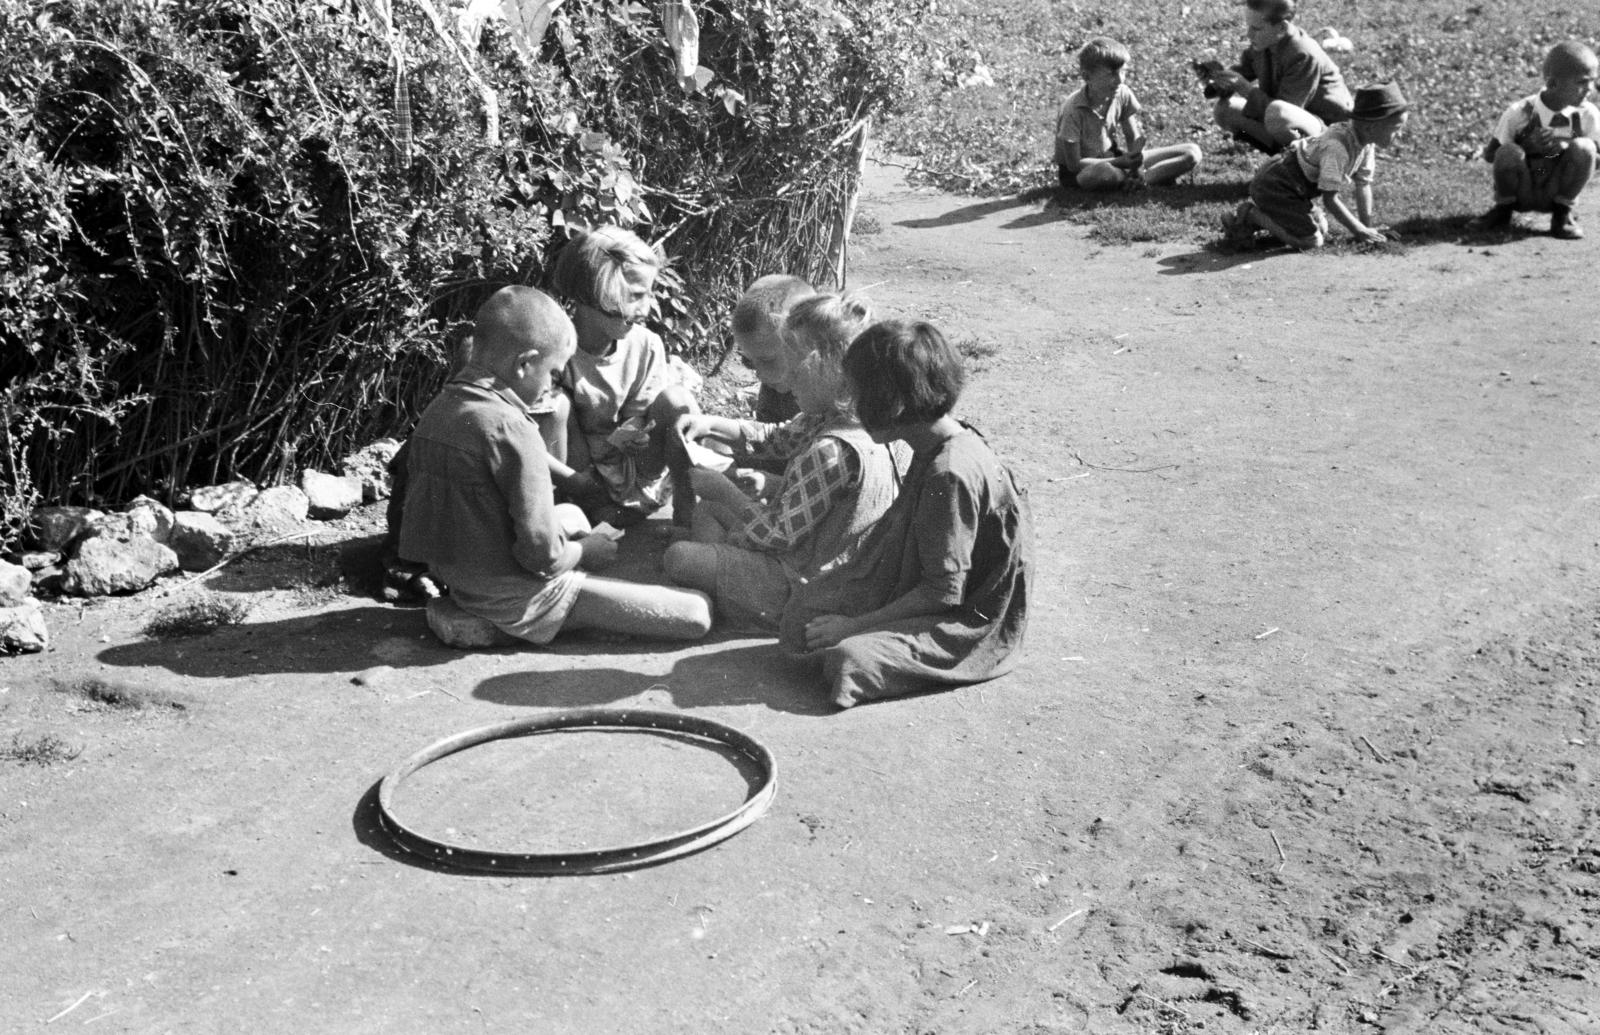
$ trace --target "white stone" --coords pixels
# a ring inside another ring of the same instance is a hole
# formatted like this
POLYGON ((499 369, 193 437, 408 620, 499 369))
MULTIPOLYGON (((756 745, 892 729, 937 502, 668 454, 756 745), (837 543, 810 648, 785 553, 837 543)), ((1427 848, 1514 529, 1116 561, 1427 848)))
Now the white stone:
POLYGON ((235 481, 228 483, 195 489, 189 500, 189 506, 194 510, 209 513, 214 513, 229 509, 240 509, 247 505, 257 494, 257 488, 247 481, 235 481))
POLYGON ((178 569, 178 557, 169 547, 140 536, 125 543, 99 535, 82 541, 72 559, 67 563, 62 588, 65 593, 86 596, 94 596, 145 589, 159 576, 178 569))
POLYGON ((0 607, 10 608, 19 606, 28 598, 34 575, 28 568, 0 560, 0 607))
POLYGON ((174 519, 173 511, 158 501, 147 496, 140 496, 133 500, 125 510, 136 529, 157 542, 166 543, 170 535, 174 519))
POLYGON ((43 651, 49 646, 49 636, 42 610, 38 602, 30 598, 19 605, 11 607, 0 607, 0 652, 19 653, 31 653, 43 651))
POLYGON ((522 641, 504 632, 486 620, 465 611, 449 597, 439 597, 429 601, 426 608, 427 623, 431 631, 446 645, 462 649, 475 649, 516 645, 522 641))
POLYGON ((31 518, 34 536, 43 551, 64 551, 84 533, 94 519, 103 516, 102 512, 90 508, 71 506, 42 507, 34 511, 31 518))
POLYGON ((392 485, 389 467, 402 445, 398 440, 387 438, 378 440, 345 458, 342 464, 342 470, 345 475, 357 478, 362 484, 364 502, 371 502, 389 497, 392 485))
POLYGON ((268 532, 282 532, 291 531, 307 519, 310 505, 304 492, 293 486, 276 486, 261 491, 243 510, 242 520, 250 529, 268 532))
POLYGON ((364 498, 362 479, 350 476, 336 476, 309 469, 301 474, 300 487, 307 499, 309 515, 314 518, 323 519, 342 517, 361 504, 364 498))
POLYGON ((221 562, 236 547, 238 538, 235 533, 213 515, 196 511, 180 511, 174 515, 174 522, 168 544, 175 553, 183 570, 193 572, 204 571, 221 562))
POLYGON ((22 566, 33 572, 56 565, 62 558, 62 553, 55 551, 34 551, 21 554, 19 559, 22 566))
POLYGON ((98 514, 92 518, 80 538, 80 543, 91 538, 104 538, 124 542, 128 542, 135 538, 153 538, 145 534, 136 526, 133 516, 125 513, 112 513, 110 514, 98 514))

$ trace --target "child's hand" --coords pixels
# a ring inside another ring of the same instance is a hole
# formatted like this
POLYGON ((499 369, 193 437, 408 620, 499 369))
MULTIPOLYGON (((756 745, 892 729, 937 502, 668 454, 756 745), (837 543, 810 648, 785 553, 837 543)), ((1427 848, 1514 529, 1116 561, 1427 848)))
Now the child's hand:
POLYGON ((766 472, 752 468, 734 468, 731 480, 739 490, 752 499, 764 499, 768 486, 769 477, 766 472))
POLYGON ((1210 81, 1217 91, 1219 95, 1224 97, 1233 95, 1247 88, 1247 82, 1242 75, 1230 69, 1223 69, 1212 76, 1210 81))
POLYGON ((598 535, 588 535, 578 541, 581 551, 579 566, 586 570, 599 570, 609 566, 616 560, 618 549, 617 542, 607 537, 598 535))
POLYGON ((806 645, 808 649, 817 650, 835 645, 855 632, 853 621, 843 615, 827 614, 811 619, 805 626, 806 645))

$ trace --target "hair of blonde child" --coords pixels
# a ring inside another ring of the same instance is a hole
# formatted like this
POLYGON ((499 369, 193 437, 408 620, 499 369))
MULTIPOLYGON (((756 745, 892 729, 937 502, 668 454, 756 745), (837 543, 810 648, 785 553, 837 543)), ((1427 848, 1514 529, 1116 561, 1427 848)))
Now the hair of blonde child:
POLYGON ((1126 45, 1109 37, 1101 36, 1090 39, 1080 50, 1077 55, 1080 73, 1085 79, 1093 70, 1104 69, 1114 72, 1126 66, 1131 59, 1131 54, 1126 45))
POLYGON ((550 273, 549 288, 559 298, 568 303, 586 305, 607 314, 619 313, 625 300, 624 271, 631 267, 643 267, 658 270, 666 264, 662 253, 646 243, 633 232, 613 224, 578 233, 558 251, 550 273))
POLYGON ((771 274, 759 278, 751 284, 735 304, 731 321, 733 333, 737 337, 760 333, 765 330, 777 331, 794 305, 800 300, 817 295, 816 291, 805 279, 789 274, 771 274))
POLYGON ((837 412, 847 412, 850 405, 850 390, 843 372, 843 358, 851 343, 872 321, 870 302, 855 295, 818 294, 801 300, 791 308, 779 334, 792 369, 802 369, 834 400, 833 407, 837 412))

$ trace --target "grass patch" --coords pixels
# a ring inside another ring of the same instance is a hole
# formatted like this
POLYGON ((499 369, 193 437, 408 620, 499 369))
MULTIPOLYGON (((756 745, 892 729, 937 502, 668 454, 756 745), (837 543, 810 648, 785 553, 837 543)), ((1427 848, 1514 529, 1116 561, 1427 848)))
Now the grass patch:
POLYGON ((103 680, 96 677, 86 677, 72 680, 55 680, 56 690, 85 702, 96 709, 128 712, 162 708, 183 711, 187 707, 184 703, 164 694, 128 684, 103 680))
POLYGON ((15 734, 9 746, 0 747, 0 759, 19 763, 46 766, 73 760, 81 755, 83 747, 74 747, 52 733, 25 740, 21 734, 15 734))
POLYGON ((152 638, 167 639, 207 634, 219 629, 240 624, 250 612, 250 605, 246 601, 214 594, 204 594, 187 601, 170 605, 157 612, 145 626, 144 633, 152 638))
MULTIPOLYGON (((911 159, 910 181, 981 196, 1033 195, 1047 201, 1042 211, 1022 222, 1060 220, 1092 226, 1097 240, 1122 244, 1216 239, 1220 217, 1242 198, 1260 155, 1232 142, 1210 123, 1210 108, 1190 67, 1191 60, 1213 57, 1231 65, 1244 45, 1242 8, 1237 4, 1166 0, 1101 0, 1092 6, 1051 0, 953 0, 924 22, 936 58, 911 104, 885 125, 881 138, 888 151, 911 159), (1146 131, 1153 144, 1194 141, 1207 153, 1202 168, 1176 185, 1123 196, 1059 190, 1051 160, 1054 119, 1062 101, 1079 83, 1074 53, 1095 35, 1112 35, 1133 50, 1129 81, 1144 107, 1146 131)), ((1584 6, 1560 0, 1463 4, 1438 0, 1314 0, 1302 8, 1300 26, 1313 34, 1330 25, 1355 42, 1355 53, 1335 56, 1351 86, 1394 77, 1414 104, 1410 126, 1396 147, 1380 156, 1375 188, 1377 217, 1415 242, 1462 238, 1464 221, 1489 205, 1489 167, 1476 157, 1496 118, 1510 102, 1543 86, 1537 73, 1545 50, 1564 38, 1588 39, 1593 30, 1584 6)))

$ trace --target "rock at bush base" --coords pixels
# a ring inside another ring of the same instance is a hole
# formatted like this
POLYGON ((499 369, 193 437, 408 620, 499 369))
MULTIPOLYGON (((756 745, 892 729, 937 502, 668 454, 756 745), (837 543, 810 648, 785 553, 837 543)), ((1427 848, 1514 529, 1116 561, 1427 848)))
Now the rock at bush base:
POLYGON ((49 643, 49 635, 44 620, 42 609, 37 601, 30 598, 18 606, 0 608, 0 653, 33 653, 45 650, 49 643))
POLYGON ((362 480, 351 476, 336 476, 309 469, 301 473, 300 486, 307 499, 309 516, 318 519, 341 518, 363 502, 364 494, 362 480))
POLYGON ((32 571, 25 567, 0 560, 0 607, 11 608, 19 606, 28 598, 33 579, 32 571))
POLYGON ((97 536, 82 541, 75 556, 67 563, 62 588, 64 592, 77 595, 95 596, 145 589, 160 575, 178 570, 177 556, 171 549, 148 538, 139 537, 127 542, 97 536))
POLYGON ((233 482, 196 489, 190 496, 189 505, 193 510, 209 513, 214 513, 228 509, 241 509, 255 498, 258 491, 252 483, 242 481, 233 482))
POLYGON ((41 550, 48 551, 64 551, 84 533, 94 519, 105 516, 100 511, 89 508, 72 506, 41 507, 31 514, 32 530, 41 550))
POLYGON ((222 561, 237 545, 237 535, 213 515, 195 511, 181 511, 174 515, 174 522, 168 544, 175 553, 182 570, 193 572, 203 571, 222 561))
POLYGON ((345 458, 342 464, 343 475, 357 478, 361 482, 364 502, 371 502, 389 497, 391 491, 390 464, 401 447, 401 443, 394 439, 379 439, 345 458))
POLYGON ((37 572, 42 569, 58 564, 63 556, 57 551, 34 551, 22 553, 19 559, 22 566, 32 572, 37 572))
POLYGON ((426 608, 427 623, 431 631, 446 645, 462 649, 474 649, 515 645, 523 642, 504 632, 486 620, 462 610, 450 597, 439 597, 429 601, 426 608))
POLYGON ((295 486, 275 486, 261 491, 243 510, 242 519, 250 528, 267 532, 284 532, 292 530, 306 520, 309 512, 309 504, 305 493, 295 486))
POLYGON ((170 535, 174 519, 173 511, 158 501, 147 496, 138 496, 127 506, 126 512, 135 528, 160 543, 166 543, 170 535))

